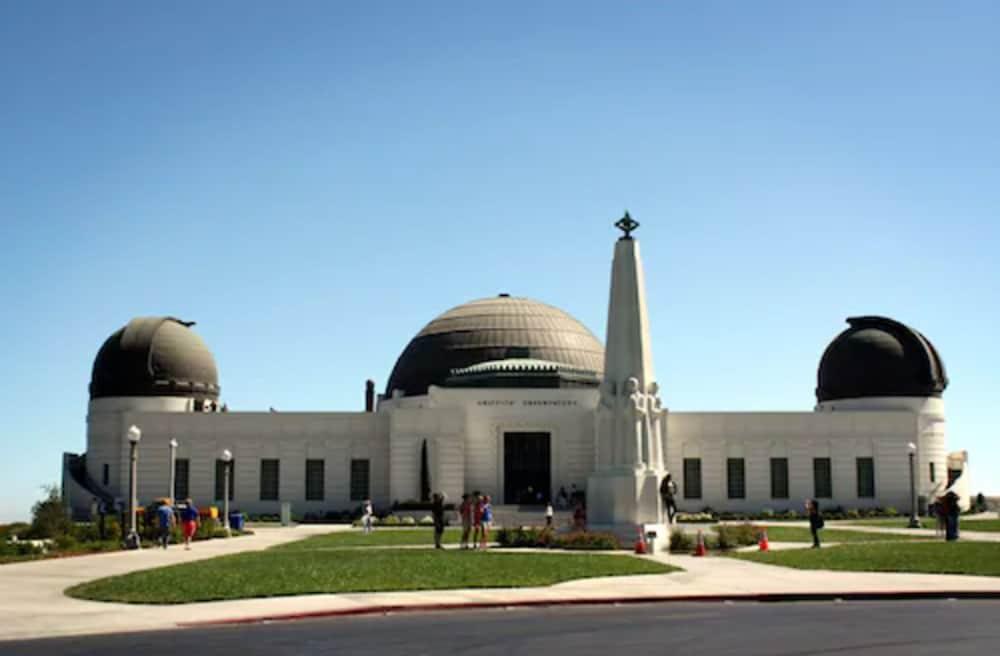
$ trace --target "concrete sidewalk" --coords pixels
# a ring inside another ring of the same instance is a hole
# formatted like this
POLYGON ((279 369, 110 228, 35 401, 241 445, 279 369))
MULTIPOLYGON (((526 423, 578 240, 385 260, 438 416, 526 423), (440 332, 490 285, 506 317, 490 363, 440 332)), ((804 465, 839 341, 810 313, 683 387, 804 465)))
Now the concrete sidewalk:
POLYGON ((0 566, 0 608, 6 621, 0 627, 0 640, 161 629, 201 623, 219 623, 344 614, 377 613, 422 609, 577 603, 598 603, 695 599, 756 599, 766 595, 807 597, 811 595, 842 596, 893 594, 990 594, 1000 596, 1000 577, 832 572, 788 569, 721 557, 698 558, 679 555, 650 556, 686 570, 667 575, 598 578, 568 582, 544 588, 458 590, 297 596, 165 606, 112 604, 66 598, 62 590, 79 582, 151 567, 266 547, 333 530, 328 526, 301 526, 288 529, 259 529, 256 536, 198 544, 194 550, 128 552, 0 566))

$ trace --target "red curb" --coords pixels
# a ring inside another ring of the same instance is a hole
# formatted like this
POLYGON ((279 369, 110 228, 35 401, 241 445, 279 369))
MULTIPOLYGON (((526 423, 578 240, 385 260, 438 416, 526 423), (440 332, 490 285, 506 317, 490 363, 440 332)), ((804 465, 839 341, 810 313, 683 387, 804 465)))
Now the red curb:
POLYGON ((505 602, 459 602, 403 605, 405 604, 376 605, 345 609, 312 611, 299 613, 278 614, 178 623, 178 627, 187 628, 249 624, 278 621, 293 621, 323 618, 411 612, 426 612, 456 610, 480 610, 502 608, 523 608, 553 606, 619 605, 676 602, 700 603, 721 602, 749 602, 768 603, 841 600, 846 601, 966 599, 1000 599, 1000 590, 994 591, 882 591, 866 592, 778 593, 718 595, 654 596, 646 597, 542 599, 505 602))

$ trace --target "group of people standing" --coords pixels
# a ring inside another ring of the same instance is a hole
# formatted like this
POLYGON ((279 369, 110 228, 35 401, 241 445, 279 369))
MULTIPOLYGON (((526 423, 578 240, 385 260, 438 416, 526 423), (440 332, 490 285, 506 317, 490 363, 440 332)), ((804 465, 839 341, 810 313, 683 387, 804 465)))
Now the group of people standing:
MULTIPOLYGON (((463 494, 461 503, 458 510, 462 524, 461 549, 487 549, 490 530, 493 520, 493 509, 490 496, 475 491, 471 494, 463 494)), ((440 549, 440 540, 436 535, 436 546, 440 549)), ((437 528, 437 520, 435 516, 435 528, 437 528)))

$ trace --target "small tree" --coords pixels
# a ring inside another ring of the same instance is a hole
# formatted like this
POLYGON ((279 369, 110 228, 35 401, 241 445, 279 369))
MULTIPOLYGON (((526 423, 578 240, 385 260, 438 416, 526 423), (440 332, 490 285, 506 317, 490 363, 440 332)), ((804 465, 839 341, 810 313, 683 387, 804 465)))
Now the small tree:
POLYGON ((40 539, 55 538, 66 535, 70 532, 72 525, 63 504, 60 491, 58 485, 47 485, 42 488, 46 494, 45 498, 35 503, 32 509, 32 523, 28 533, 31 538, 40 539))
POLYGON ((420 483, 421 495, 420 500, 423 502, 430 502, 431 485, 428 458, 427 441, 423 439, 421 450, 421 475, 420 483))

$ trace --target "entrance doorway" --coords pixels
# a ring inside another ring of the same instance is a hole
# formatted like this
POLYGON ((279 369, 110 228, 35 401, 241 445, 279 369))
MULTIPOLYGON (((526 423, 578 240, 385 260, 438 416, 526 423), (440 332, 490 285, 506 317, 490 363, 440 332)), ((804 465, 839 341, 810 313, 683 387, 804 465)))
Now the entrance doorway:
POLYGON ((551 485, 550 432, 505 432, 504 437, 504 504, 540 504, 551 500, 551 485))

